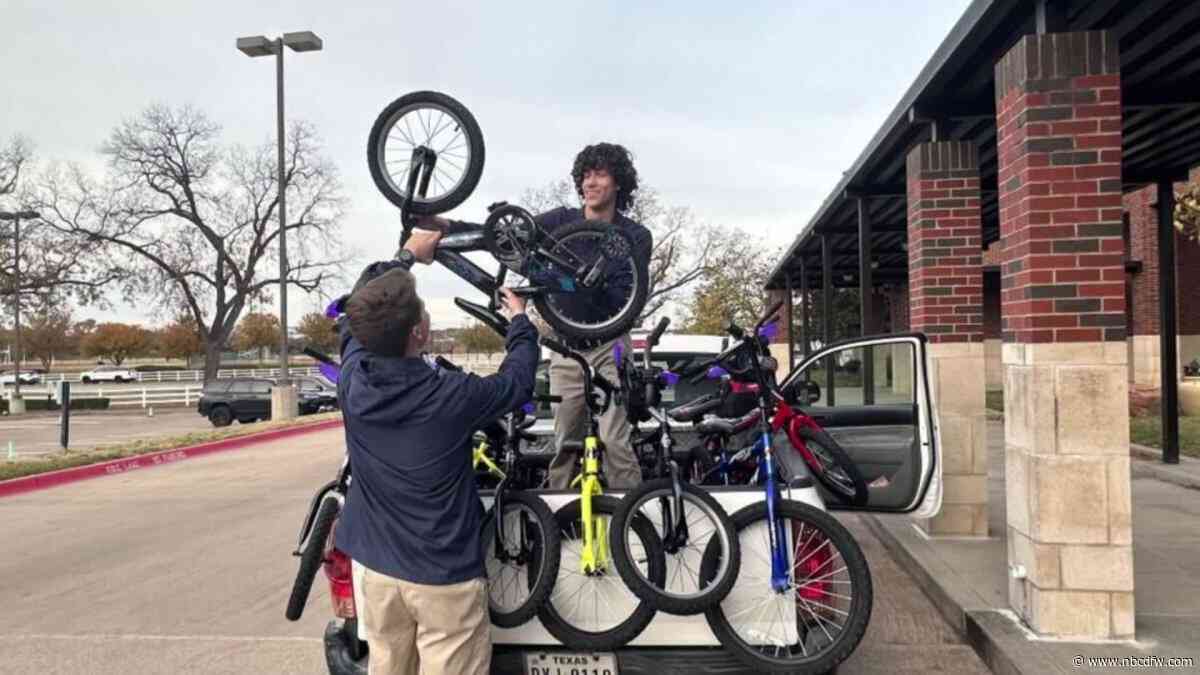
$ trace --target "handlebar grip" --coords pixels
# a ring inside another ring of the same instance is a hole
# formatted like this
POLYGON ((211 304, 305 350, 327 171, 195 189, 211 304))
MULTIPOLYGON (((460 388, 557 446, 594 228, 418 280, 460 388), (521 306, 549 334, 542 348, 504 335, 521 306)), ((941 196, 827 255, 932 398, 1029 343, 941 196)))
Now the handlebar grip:
POLYGON ((664 333, 670 322, 670 318, 666 316, 662 317, 653 331, 647 339, 647 347, 652 347, 657 345, 663 333, 664 333))
POLYGON ((337 365, 337 363, 328 355, 311 347, 307 346, 302 349, 304 354, 309 356, 317 361, 331 365, 337 365))
POLYGON ((548 395, 544 396, 538 395, 533 396, 533 402, 544 403, 562 403, 562 396, 548 395))
POLYGON ((435 357, 435 361, 441 369, 457 372, 462 372, 463 368, 455 364, 442 356, 439 355, 435 357))

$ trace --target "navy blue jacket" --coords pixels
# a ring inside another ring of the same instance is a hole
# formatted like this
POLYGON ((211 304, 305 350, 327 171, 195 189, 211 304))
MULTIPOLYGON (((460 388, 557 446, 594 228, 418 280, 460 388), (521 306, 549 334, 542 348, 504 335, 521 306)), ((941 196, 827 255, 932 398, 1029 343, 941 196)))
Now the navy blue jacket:
POLYGON ((507 356, 496 374, 484 377, 461 372, 435 371, 421 358, 379 357, 368 352, 343 325, 339 389, 352 474, 351 485, 335 536, 337 547, 371 570, 416 583, 444 586, 485 576, 480 540, 483 510, 474 481, 470 443, 473 431, 531 400, 539 354, 536 329, 526 317, 517 315, 511 323, 506 340, 507 356))

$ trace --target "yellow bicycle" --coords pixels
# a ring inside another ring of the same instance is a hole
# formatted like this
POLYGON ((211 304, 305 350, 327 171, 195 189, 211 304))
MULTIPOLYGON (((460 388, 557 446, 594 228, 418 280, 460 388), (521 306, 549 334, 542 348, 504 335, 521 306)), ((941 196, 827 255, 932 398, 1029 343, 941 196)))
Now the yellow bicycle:
MULTIPOLYGON (((551 634, 568 647, 583 650, 612 650, 625 645, 643 631, 655 614, 655 607, 634 595, 622 580, 612 562, 611 543, 607 532, 620 500, 603 494, 604 478, 602 468, 605 447, 599 436, 599 418, 609 408, 615 388, 603 375, 594 371, 586 358, 554 340, 543 338, 541 343, 552 351, 578 364, 583 372, 586 421, 586 436, 581 440, 565 441, 560 451, 580 455, 581 471, 571 483, 571 490, 579 489, 579 498, 565 504, 554 514, 561 534, 563 556, 558 579, 550 596, 537 615, 551 634)), ((646 577, 665 584, 666 565, 662 542, 651 520, 639 514, 631 525, 636 541, 630 543, 646 577)))

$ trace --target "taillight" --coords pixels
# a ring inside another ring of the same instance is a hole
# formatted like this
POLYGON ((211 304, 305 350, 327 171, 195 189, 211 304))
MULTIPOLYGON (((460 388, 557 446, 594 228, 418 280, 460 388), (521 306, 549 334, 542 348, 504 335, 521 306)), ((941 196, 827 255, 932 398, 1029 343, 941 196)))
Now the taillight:
MULTIPOLYGON (((796 557, 793 564, 794 572, 794 582, 799 596, 804 599, 825 604, 829 603, 830 579, 835 571, 830 563, 833 555, 831 542, 822 534, 818 533, 796 549, 796 557)), ((796 524, 793 529, 793 538, 799 537, 802 533, 796 530, 796 524)))
POLYGON ((333 536, 331 531, 330 544, 327 548, 323 568, 330 585, 330 594, 335 616, 345 619, 357 617, 354 599, 351 559, 343 552, 332 546, 333 536))

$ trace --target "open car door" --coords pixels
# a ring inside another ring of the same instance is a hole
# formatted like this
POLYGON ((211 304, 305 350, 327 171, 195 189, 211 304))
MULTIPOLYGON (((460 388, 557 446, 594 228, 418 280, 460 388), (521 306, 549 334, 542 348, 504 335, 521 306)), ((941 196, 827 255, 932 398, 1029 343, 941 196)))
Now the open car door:
POLYGON ((853 508, 819 486, 828 507, 881 512, 903 512, 923 519, 935 515, 940 510, 942 491, 942 467, 936 406, 930 384, 926 336, 918 333, 869 336, 830 344, 807 357, 779 383, 784 393, 833 437, 857 466, 868 486, 869 497, 865 505, 853 508))

